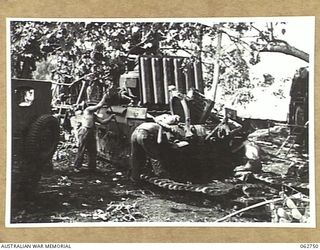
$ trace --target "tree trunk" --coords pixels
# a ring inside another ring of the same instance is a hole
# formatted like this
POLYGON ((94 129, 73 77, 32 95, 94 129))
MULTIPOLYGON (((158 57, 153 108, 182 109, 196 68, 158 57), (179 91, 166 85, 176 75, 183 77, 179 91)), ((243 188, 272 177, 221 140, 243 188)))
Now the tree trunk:
POLYGON ((220 70, 220 66, 219 62, 220 58, 221 49, 222 33, 220 32, 219 31, 218 36, 217 46, 214 64, 214 72, 212 84, 211 95, 211 100, 215 102, 216 97, 217 93, 217 89, 219 80, 220 70))

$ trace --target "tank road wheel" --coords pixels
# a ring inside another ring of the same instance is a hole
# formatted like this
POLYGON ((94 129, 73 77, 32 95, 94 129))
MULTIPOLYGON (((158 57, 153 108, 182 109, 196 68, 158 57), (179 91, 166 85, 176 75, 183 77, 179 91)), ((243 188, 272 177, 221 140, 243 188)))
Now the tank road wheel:
POLYGON ((56 149, 58 143, 59 137, 59 123, 57 119, 51 115, 43 115, 35 121, 31 126, 28 133, 26 138, 25 147, 26 157, 36 162, 41 162, 41 163, 50 161, 56 149))
POLYGON ((24 193, 25 197, 32 197, 36 190, 41 177, 42 172, 45 166, 53 164, 51 162, 52 158, 57 146, 59 138, 59 123, 57 119, 51 115, 42 115, 33 123, 31 125, 26 137, 24 150, 25 154, 21 171, 20 172, 20 190, 24 193))

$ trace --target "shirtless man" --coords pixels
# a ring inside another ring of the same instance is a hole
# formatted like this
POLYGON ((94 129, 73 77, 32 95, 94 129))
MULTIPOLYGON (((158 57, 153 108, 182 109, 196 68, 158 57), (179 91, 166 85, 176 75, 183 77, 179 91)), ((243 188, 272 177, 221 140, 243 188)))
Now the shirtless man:
POLYGON ((102 124, 108 123, 115 115, 113 114, 105 119, 101 119, 94 113, 103 106, 109 97, 109 96, 106 92, 99 103, 93 106, 86 107, 83 112, 81 122, 81 126, 78 131, 78 138, 79 142, 78 151, 75 161, 74 165, 75 169, 81 168, 85 151, 87 148, 88 158, 88 166, 90 171, 96 171, 96 160, 97 150, 96 146, 95 125, 96 121, 102 124))
POLYGON ((131 173, 129 177, 132 182, 137 183, 140 181, 140 176, 142 169, 147 161, 147 157, 153 158, 163 162, 167 160, 166 149, 168 146, 165 141, 161 141, 162 134, 162 130, 174 132, 169 125, 177 124, 181 118, 176 115, 171 115, 165 114, 154 118, 154 122, 146 122, 141 124, 136 128, 132 134, 131 139, 131 164, 129 173, 131 173))

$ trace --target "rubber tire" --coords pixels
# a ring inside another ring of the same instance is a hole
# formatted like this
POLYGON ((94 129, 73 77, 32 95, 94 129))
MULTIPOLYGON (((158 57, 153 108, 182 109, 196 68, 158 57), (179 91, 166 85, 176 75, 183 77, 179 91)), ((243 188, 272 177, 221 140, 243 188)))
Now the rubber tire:
MULTIPOLYGON (((305 150, 308 151, 308 129, 306 128, 297 128, 299 129, 295 129, 295 134, 299 135, 298 136, 296 140, 297 141, 295 142, 304 147, 305 150)), ((302 106, 297 106, 295 110, 294 117, 294 124, 297 125, 304 126, 306 121, 305 120, 305 111, 302 106)))
POLYGON ((36 121, 32 123, 26 137, 25 144, 25 150, 26 158, 38 163, 45 163, 51 160, 54 153, 57 147, 59 139, 59 131, 60 133, 59 125, 59 121, 51 115, 47 114, 39 117, 36 121), (48 134, 42 134, 47 133, 48 134))
POLYGON ((302 107, 301 106, 297 106, 295 110, 294 119, 294 123, 297 125, 299 125, 303 126, 304 124, 304 111, 302 107))

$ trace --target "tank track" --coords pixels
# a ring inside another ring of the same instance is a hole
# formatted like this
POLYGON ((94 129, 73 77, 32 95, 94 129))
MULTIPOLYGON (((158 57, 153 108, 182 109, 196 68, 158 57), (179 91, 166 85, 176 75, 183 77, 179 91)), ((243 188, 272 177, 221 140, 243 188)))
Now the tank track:
POLYGON ((144 174, 140 174, 140 178, 144 181, 159 187, 162 188, 170 190, 179 191, 184 191, 205 194, 211 196, 218 196, 225 195, 231 192, 237 188, 237 185, 234 184, 230 182, 230 183, 223 182, 216 180, 215 180, 208 184, 197 184, 178 182, 170 179, 164 178, 160 178, 155 176, 151 176, 144 174))
POLYGON ((145 174, 141 174, 140 178, 146 182, 165 189, 176 191, 184 191, 188 192, 199 193, 211 196, 220 196, 229 194, 234 191, 240 190, 245 186, 251 185, 249 186, 254 189, 255 185, 257 189, 261 188, 261 184, 268 186, 272 189, 277 189, 275 190, 281 191, 284 186, 297 190, 303 193, 309 193, 309 184, 305 182, 301 182, 294 177, 288 178, 278 175, 271 173, 265 172, 257 174, 253 174, 249 184, 245 182, 240 182, 233 178, 228 179, 223 182, 218 180, 214 180, 207 184, 196 184, 179 182, 166 178, 161 178, 156 176, 152 176, 145 174))

